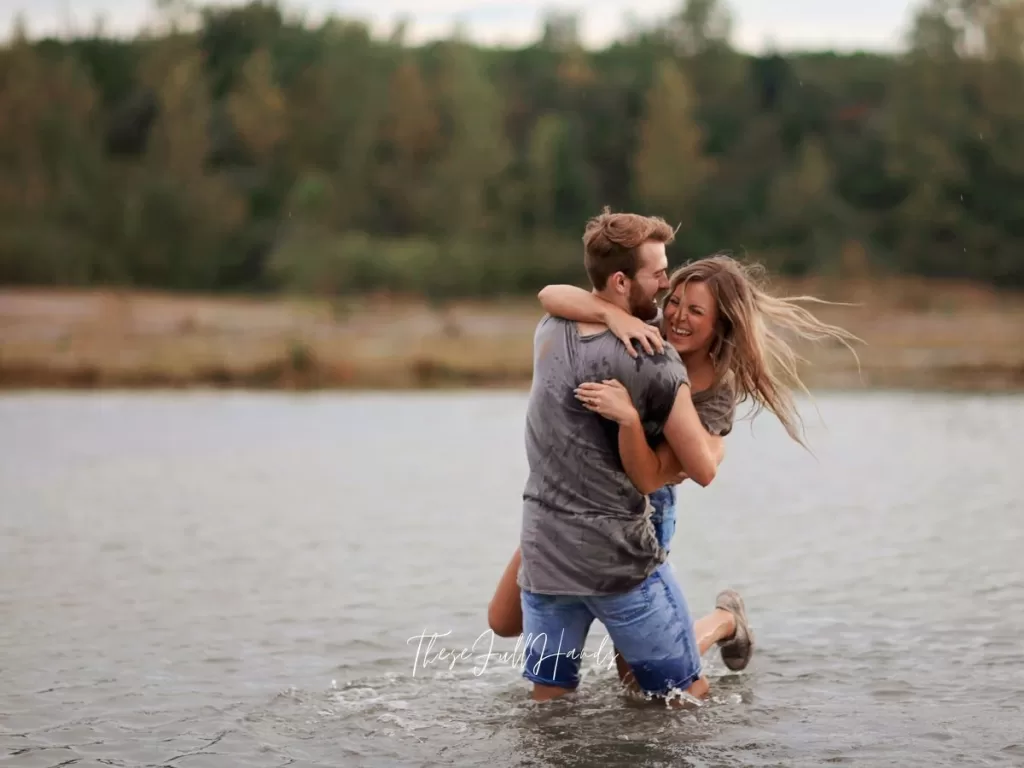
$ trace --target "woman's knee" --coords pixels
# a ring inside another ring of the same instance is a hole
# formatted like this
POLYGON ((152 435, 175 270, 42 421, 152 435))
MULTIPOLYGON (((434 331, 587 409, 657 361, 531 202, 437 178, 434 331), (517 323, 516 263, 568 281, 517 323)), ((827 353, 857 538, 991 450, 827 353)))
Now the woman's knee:
POLYGON ((506 606, 500 604, 496 601, 492 601, 488 609, 488 625, 492 632, 499 637, 508 638, 518 636, 522 631, 522 618, 518 611, 513 610, 506 606))

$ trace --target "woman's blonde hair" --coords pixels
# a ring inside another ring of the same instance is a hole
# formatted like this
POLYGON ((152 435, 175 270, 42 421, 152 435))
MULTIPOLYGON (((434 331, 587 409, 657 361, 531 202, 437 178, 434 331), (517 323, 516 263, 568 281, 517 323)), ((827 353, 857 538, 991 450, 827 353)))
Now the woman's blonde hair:
POLYGON ((860 339, 842 328, 822 322, 799 303, 833 303, 809 296, 779 298, 771 295, 764 290, 765 270, 761 265, 742 263, 723 253, 690 262, 671 274, 666 303, 680 286, 692 282, 703 282, 711 292, 717 307, 717 323, 710 353, 715 372, 715 384, 724 383, 731 387, 737 404, 752 399, 755 416, 763 407, 775 414, 793 440, 806 447, 802 434, 802 422, 793 397, 794 389, 809 394, 797 371, 801 360, 787 340, 787 336, 806 341, 834 340, 844 345, 857 357, 850 343, 860 339))

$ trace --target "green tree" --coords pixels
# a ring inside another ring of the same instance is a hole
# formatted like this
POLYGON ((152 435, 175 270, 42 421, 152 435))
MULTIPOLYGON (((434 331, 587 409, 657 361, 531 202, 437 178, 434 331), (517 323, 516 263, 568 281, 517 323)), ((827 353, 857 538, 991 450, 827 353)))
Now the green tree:
POLYGON ((228 98, 228 112, 244 143, 257 161, 266 162, 274 150, 287 135, 286 103, 284 96, 274 81, 271 56, 267 50, 261 48, 253 54, 243 67, 240 80, 235 90, 228 98))
POLYGON ((40 54, 20 35, 9 48, 0 51, 0 280, 52 283, 84 283, 107 276, 97 272, 92 234, 102 162, 97 95, 88 77, 73 58, 63 53, 53 59, 40 54))
POLYGON ((678 53, 684 56, 695 57, 717 48, 728 48, 732 27, 732 16, 726 5, 720 0, 685 0, 680 10, 669 19, 668 30, 678 53))
POLYGON ((149 137, 143 165, 126 178, 132 187, 124 190, 127 245, 139 254, 135 272, 140 283, 178 288, 210 288, 217 285, 220 273, 234 256, 226 246, 245 215, 244 204, 223 173, 209 167, 211 106, 203 71, 202 56, 188 37, 169 39, 153 49, 142 65, 142 81, 156 93, 159 112, 149 137))
POLYGON ((801 146, 792 164, 777 176, 771 188, 767 211, 772 241, 780 252, 773 266, 788 273, 804 274, 815 271, 836 272, 842 269, 843 244, 856 232, 853 214, 834 190, 834 173, 824 147, 820 141, 811 138, 801 146))
POLYGON ((659 64, 654 83, 647 94, 645 115, 640 125, 639 143, 634 164, 635 196, 645 210, 665 216, 673 221, 690 220, 693 214, 692 203, 712 170, 702 151, 703 134, 693 118, 694 100, 692 91, 684 74, 674 62, 666 59, 659 64))
MULTIPOLYGON (((322 48, 316 62, 302 71, 287 91, 287 166, 294 180, 313 173, 330 188, 331 207, 328 212, 337 228, 370 228, 377 223, 379 203, 374 196, 375 156, 378 126, 388 97, 383 85, 386 54, 376 49, 365 25, 332 20, 324 27, 322 48)), ((289 208, 285 214, 290 216, 295 212, 289 208)))
POLYGON ((385 229, 398 235, 407 235, 432 228, 429 212, 435 209, 434 190, 434 174, 438 158, 443 148, 440 119, 419 67, 414 60, 407 59, 394 72, 389 86, 387 103, 379 126, 375 178, 380 207, 381 223, 385 229))
POLYGON ((1024 261, 1020 256, 1024 249, 1024 194, 1024 104, 1024 4, 1018 0, 991 0, 974 4, 983 41, 981 60, 970 69, 977 105, 971 140, 964 148, 975 184, 968 199, 972 236, 967 245, 972 277, 1024 284, 1024 261))
POLYGON ((545 115, 538 120, 531 134, 526 158, 527 176, 526 214, 529 227, 546 233, 555 229, 555 215, 558 186, 558 157, 566 138, 565 122, 558 115, 545 115))
POLYGON ((433 219, 443 234, 461 236, 496 228, 492 218, 497 212, 497 187, 510 161, 510 151, 504 133, 502 104, 496 89, 482 70, 477 55, 465 43, 449 41, 442 45, 436 88, 436 102, 444 138, 439 148, 433 179, 433 219))

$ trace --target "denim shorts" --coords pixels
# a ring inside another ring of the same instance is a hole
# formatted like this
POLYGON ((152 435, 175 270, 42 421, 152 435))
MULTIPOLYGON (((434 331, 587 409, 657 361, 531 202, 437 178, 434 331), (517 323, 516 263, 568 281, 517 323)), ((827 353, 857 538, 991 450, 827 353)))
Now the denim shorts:
POLYGON ((666 485, 649 494, 649 500, 653 509, 651 520, 654 525, 658 541, 662 548, 667 551, 670 549, 669 544, 674 534, 676 527, 676 486, 666 485))
POLYGON ((578 687, 582 655, 590 625, 596 619, 604 625, 615 648, 629 665, 639 686, 648 693, 664 695, 676 689, 686 691, 701 675, 701 658, 687 604, 670 565, 663 564, 641 583, 626 593, 598 596, 547 595, 521 591, 525 652, 524 677, 535 683, 572 689, 578 687))

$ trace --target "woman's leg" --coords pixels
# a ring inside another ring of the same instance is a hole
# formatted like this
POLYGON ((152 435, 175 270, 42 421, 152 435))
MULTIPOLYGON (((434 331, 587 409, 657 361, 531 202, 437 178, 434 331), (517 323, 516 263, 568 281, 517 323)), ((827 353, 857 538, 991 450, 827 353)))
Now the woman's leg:
POLYGON ((517 577, 521 559, 521 552, 517 547, 501 578, 488 608, 488 625, 495 635, 506 638, 519 636, 522 632, 523 626, 523 619, 520 589, 517 582, 517 577))
POLYGON ((730 638, 735 634, 736 620, 733 614, 723 609, 716 608, 712 613, 697 620, 694 625, 694 631, 700 652, 702 656, 717 643, 730 638))

